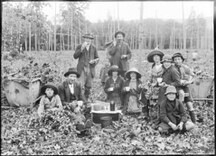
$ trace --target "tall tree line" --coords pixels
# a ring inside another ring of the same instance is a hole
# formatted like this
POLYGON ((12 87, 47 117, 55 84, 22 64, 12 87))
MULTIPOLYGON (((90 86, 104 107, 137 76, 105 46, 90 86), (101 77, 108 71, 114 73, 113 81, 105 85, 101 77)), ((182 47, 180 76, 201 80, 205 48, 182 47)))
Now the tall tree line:
MULTIPOLYGON (((207 25, 213 25, 213 19, 212 22, 197 14, 192 9, 190 16, 184 19, 184 22, 180 22, 175 20, 162 20, 158 18, 144 19, 141 15, 139 20, 127 21, 115 20, 109 15, 105 21, 99 21, 95 23, 91 23, 90 21, 86 20, 84 14, 89 4, 88 2, 65 2, 60 7, 60 13, 55 16, 55 24, 47 20, 47 18, 42 11, 44 7, 49 4, 45 2, 31 2, 25 7, 21 1, 15 5, 5 2, 2 7, 2 51, 19 51, 21 47, 27 51, 36 50, 55 50, 59 51, 66 50, 74 50, 77 45, 81 43, 83 34, 87 32, 91 32, 95 35, 94 44, 100 49, 104 49, 104 45, 105 43, 113 40, 115 32, 118 28, 126 33, 126 37, 125 39, 129 44, 132 49, 152 49, 157 46, 162 49, 208 49, 213 48, 213 29, 207 25)), ((143 8, 141 7, 141 13, 143 8)))

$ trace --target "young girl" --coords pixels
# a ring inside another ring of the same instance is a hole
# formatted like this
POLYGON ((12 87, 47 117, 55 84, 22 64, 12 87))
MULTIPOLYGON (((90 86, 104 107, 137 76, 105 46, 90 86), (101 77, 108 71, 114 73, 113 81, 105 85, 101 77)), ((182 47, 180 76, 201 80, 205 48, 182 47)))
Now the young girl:
POLYGON ((54 84, 50 83, 46 85, 41 88, 41 92, 42 96, 39 104, 38 113, 39 116, 42 116, 43 113, 48 110, 61 110, 63 109, 62 104, 60 98, 58 94, 58 90, 55 86, 54 84))
POLYGON ((142 90, 141 86, 142 82, 140 81, 141 75, 139 71, 135 68, 132 68, 126 72, 125 76, 127 79, 124 83, 122 91, 124 99, 124 112, 131 113, 138 113, 142 111, 139 100, 140 94, 142 90))
POLYGON ((113 65, 109 71, 108 70, 108 74, 109 78, 106 80, 104 90, 107 95, 107 100, 105 101, 109 102, 114 101, 115 103, 116 109, 121 109, 122 107, 122 97, 121 92, 124 81, 119 75, 120 75, 120 71, 118 67, 119 66, 113 65))
POLYGON ((183 105, 176 97, 177 92, 175 87, 173 86, 168 86, 166 89, 165 96, 166 94, 166 99, 161 103, 160 110, 160 116, 161 122, 158 129, 160 132, 164 132, 166 133, 170 131, 174 131, 178 130, 183 131, 187 131, 193 129, 195 125, 187 119, 186 112, 183 105))

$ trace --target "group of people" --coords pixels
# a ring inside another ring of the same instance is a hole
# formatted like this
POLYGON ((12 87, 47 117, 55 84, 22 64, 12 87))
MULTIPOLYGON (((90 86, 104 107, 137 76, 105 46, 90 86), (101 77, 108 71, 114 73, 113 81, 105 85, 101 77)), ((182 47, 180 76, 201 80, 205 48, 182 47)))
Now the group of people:
MULTIPOLYGON (((103 78, 102 85, 103 83, 104 90, 107 95, 106 102, 115 102, 116 109, 121 110, 124 114, 131 113, 142 113, 144 108, 149 99, 156 97, 158 108, 158 116, 160 120, 158 128, 159 132, 166 132, 170 130, 176 131, 177 130, 184 131, 192 129, 195 125, 196 120, 191 96, 189 90, 188 85, 193 81, 194 75, 190 68, 184 64, 184 58, 181 53, 175 53, 172 57, 168 55, 164 55, 159 49, 155 49, 148 54, 147 58, 148 62, 152 63, 151 76, 149 83, 150 89, 145 87, 144 83, 140 80, 142 76, 140 72, 134 67, 129 69, 129 61, 132 55, 128 44, 124 41, 125 33, 121 31, 117 31, 114 36, 115 36, 114 41, 107 44, 107 54, 109 63, 105 65, 110 68, 105 73, 107 73, 107 77, 103 78), (191 121, 187 119, 186 112, 182 103, 186 103, 191 119, 191 121), (151 96, 149 96, 148 92, 151 92, 151 96)), ((70 68, 64 75, 66 79, 58 88, 52 84, 47 84, 41 88, 41 92, 44 94, 41 99, 38 110, 38 114, 40 115, 47 109, 62 110, 65 106, 70 106, 71 111, 80 112, 84 102, 88 104, 92 86, 92 81, 95 75, 95 66, 99 63, 99 58, 96 47, 91 43, 94 38, 92 34, 83 34, 84 41, 82 44, 78 45, 73 56, 78 60, 77 68, 70 68)))

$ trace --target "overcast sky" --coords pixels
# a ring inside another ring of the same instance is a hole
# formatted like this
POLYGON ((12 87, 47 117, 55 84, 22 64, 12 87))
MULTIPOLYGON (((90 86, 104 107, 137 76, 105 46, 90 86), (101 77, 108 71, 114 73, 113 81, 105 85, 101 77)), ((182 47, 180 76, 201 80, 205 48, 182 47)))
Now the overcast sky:
MULTIPOLYGON (((192 9, 196 12, 196 15, 201 15, 204 17, 213 17, 214 11, 214 2, 212 1, 156 1, 144 1, 143 4, 143 18, 157 18, 155 17, 162 19, 182 19, 182 3, 184 7, 185 17, 186 18, 188 18, 190 13, 192 9)), ((140 18, 140 5, 141 1, 119 1, 121 2, 115 1, 89 1, 89 8, 85 11, 85 15, 86 19, 92 22, 96 22, 100 20, 103 21, 107 19, 110 15, 113 19, 117 19, 118 15, 117 14, 117 6, 119 6, 119 19, 122 20, 135 20, 140 18)), ((44 8, 44 13, 49 17, 47 18, 54 22, 55 12, 55 2, 56 4, 56 9, 57 15, 59 12, 59 7, 62 3, 66 3, 63 1, 43 1, 51 4, 50 5, 49 7, 44 8)), ((22 3, 29 3, 28 1, 24 2, 22 0, 22 3)), ((15 2, 18 3, 20 2, 15 2)))
MULTIPOLYGON (((193 8, 197 15, 200 14, 204 16, 205 17, 213 16, 213 9, 214 5, 213 1, 203 2, 205 1, 195 1, 191 2, 173 1, 174 2, 166 1, 156 1, 152 2, 148 1, 144 1, 143 4, 143 18, 153 18, 157 17, 163 19, 181 19, 182 17, 182 2, 184 6, 185 16, 186 19, 188 17, 191 11, 193 8)), ((86 18, 92 22, 97 22, 98 20, 102 20, 106 19, 108 14, 110 14, 113 18, 117 18, 117 7, 119 4, 119 19, 126 20, 140 19, 140 13, 139 11, 141 2, 137 1, 138 2, 132 1, 126 1, 124 2, 91 2, 91 3, 88 10, 86 10, 86 18)))

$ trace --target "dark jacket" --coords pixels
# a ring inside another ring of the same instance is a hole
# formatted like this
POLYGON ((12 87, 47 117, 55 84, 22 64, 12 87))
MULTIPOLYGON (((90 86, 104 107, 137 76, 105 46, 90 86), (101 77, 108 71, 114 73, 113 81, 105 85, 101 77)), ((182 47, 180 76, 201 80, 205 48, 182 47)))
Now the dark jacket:
POLYGON ((173 101, 168 101, 170 100, 166 99, 161 103, 160 110, 160 117, 161 121, 167 123, 167 125, 170 121, 171 122, 177 125, 178 124, 181 122, 185 123, 187 120, 186 112, 182 103, 177 99, 173 101))
POLYGON ((114 84, 114 79, 113 81, 112 77, 110 77, 106 80, 104 88, 104 90, 107 95, 107 100, 112 100, 113 97, 119 96, 120 98, 122 97, 121 94, 122 89, 124 81, 119 75, 115 83, 114 84), (114 90, 110 92, 109 93, 108 88, 111 88, 109 87, 114 87, 114 90))
POLYGON ((111 56, 110 60, 111 65, 116 65, 123 71, 127 71, 129 68, 129 64, 128 60, 131 59, 131 51, 128 44, 125 42, 124 42, 119 46, 113 46, 112 44, 112 46, 108 48, 108 52, 111 56), (127 55, 129 56, 125 59, 121 59, 122 54, 123 55, 127 55))
POLYGON ((91 72, 93 79, 95 75, 95 67, 98 62, 93 64, 89 64, 90 59, 91 60, 95 60, 93 59, 99 58, 98 55, 96 48, 94 45, 90 45, 89 50, 88 52, 86 48, 84 48, 82 53, 81 49, 82 45, 83 44, 78 45, 73 56, 75 59, 79 59, 78 62, 77 67, 77 71, 81 76, 81 73, 84 68, 84 66, 88 66, 90 68, 90 72, 91 72))
MULTIPOLYGON (((170 65, 172 66, 167 69, 164 68, 164 71, 161 77, 163 78, 163 82, 167 83, 166 84, 175 86, 177 90, 181 85, 180 78, 180 74, 173 65, 170 65)), ((159 106, 161 102, 166 98, 164 94, 166 90, 166 87, 160 87, 159 91, 158 104, 159 102, 159 106)))
POLYGON ((74 100, 71 100, 74 96, 76 101, 81 100, 83 101, 83 97, 81 88, 81 84, 78 82, 77 81, 74 85, 74 95, 71 94, 69 86, 67 81, 65 81, 59 86, 58 90, 59 88, 59 95, 61 99, 62 103, 64 106, 67 105, 67 104, 72 102, 74 100))

